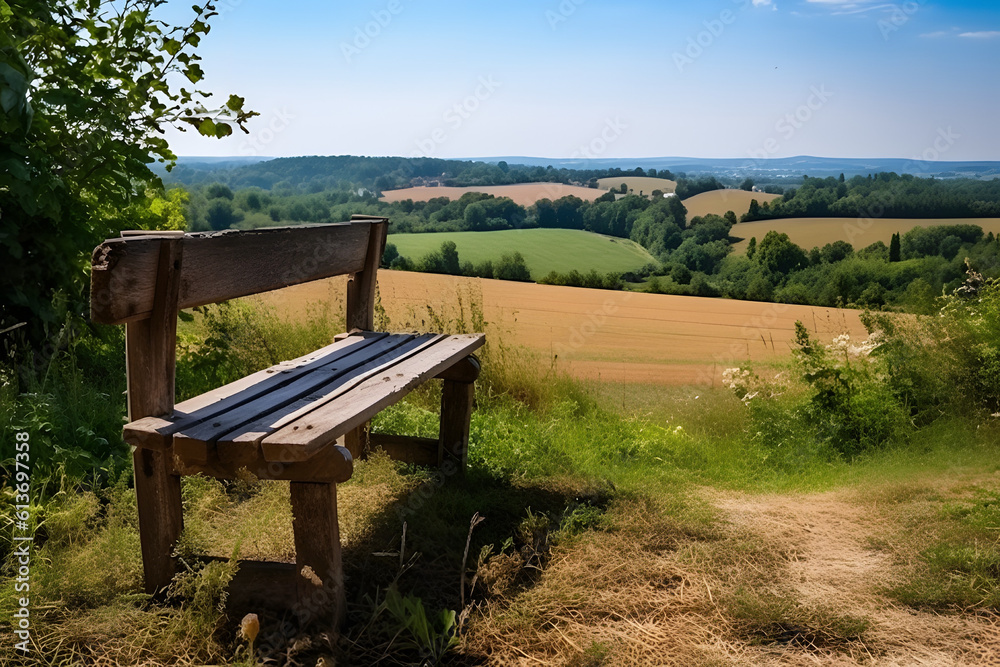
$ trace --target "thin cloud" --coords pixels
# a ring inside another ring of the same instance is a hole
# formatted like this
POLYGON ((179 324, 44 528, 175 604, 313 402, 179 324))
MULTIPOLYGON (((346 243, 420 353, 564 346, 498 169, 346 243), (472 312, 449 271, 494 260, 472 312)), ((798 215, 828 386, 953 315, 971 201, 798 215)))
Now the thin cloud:
POLYGON ((891 10, 896 9, 896 5, 884 3, 879 0, 806 0, 807 5, 817 5, 831 11, 832 15, 850 15, 863 13, 880 10, 891 10))
POLYGON ((968 32, 960 33, 958 37, 976 39, 992 39, 1000 37, 1000 31, 976 31, 972 32, 968 32))

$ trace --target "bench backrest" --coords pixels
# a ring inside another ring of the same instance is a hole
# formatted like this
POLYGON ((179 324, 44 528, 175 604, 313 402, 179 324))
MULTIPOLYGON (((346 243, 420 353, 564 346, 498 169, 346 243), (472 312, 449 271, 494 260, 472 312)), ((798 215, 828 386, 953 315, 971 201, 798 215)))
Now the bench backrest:
POLYGON ((172 287, 177 289, 176 309, 189 308, 339 275, 354 274, 348 292, 348 328, 371 328, 372 298, 362 293, 373 291, 375 277, 385 241, 387 219, 355 216, 350 223, 342 223, 176 235, 133 235, 107 240, 94 250, 92 265, 91 302, 92 321, 105 324, 122 324, 152 317, 154 309, 171 306, 172 294, 157 294, 172 287), (166 301, 157 304, 158 295, 166 301))
POLYGON ((375 281, 386 238, 388 219, 379 217, 353 216, 351 222, 222 232, 129 235, 105 241, 93 251, 91 286, 91 319, 98 324, 126 324, 126 343, 129 420, 168 413, 173 409, 177 310, 240 297, 348 273, 346 329, 373 329, 375 281))

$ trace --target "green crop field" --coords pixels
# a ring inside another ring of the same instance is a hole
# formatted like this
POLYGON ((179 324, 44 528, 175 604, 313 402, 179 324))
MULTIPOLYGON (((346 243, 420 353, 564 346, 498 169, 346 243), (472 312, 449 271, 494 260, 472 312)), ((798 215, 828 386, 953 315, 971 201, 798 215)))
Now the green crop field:
POLYGON ((497 260, 504 253, 521 252, 533 278, 538 279, 553 271, 565 273, 575 269, 583 274, 593 269, 601 273, 635 270, 655 260, 645 249, 630 240, 610 237, 577 230, 553 229, 528 229, 485 232, 463 232, 408 234, 390 234, 387 242, 395 244, 400 254, 416 261, 425 255, 440 248, 444 241, 455 241, 461 262, 470 261, 475 264, 490 260, 497 260))

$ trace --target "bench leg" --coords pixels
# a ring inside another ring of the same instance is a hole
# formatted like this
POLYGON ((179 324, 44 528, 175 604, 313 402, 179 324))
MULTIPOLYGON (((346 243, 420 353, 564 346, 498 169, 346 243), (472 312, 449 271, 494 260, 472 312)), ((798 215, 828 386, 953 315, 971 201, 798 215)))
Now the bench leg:
POLYGON ((368 458, 369 450, 369 439, 368 422, 344 434, 343 446, 347 448, 354 460, 363 460, 368 458))
POLYGON ((302 628, 317 622, 330 622, 330 626, 338 628, 344 619, 345 597, 337 510, 336 485, 331 483, 290 482, 294 538, 296 553, 296 575, 297 601, 295 610, 302 628))
POLYGON ((180 477, 171 473, 167 465, 167 454, 138 447, 133 454, 135 485, 139 519, 139 528, 144 571, 145 589, 148 594, 155 594, 169 585, 176 569, 172 553, 183 527, 180 477))
POLYGON ((440 451, 443 461, 450 457, 458 466, 458 473, 463 475, 467 464, 469 435, 474 394, 474 382, 443 381, 440 423, 440 451))

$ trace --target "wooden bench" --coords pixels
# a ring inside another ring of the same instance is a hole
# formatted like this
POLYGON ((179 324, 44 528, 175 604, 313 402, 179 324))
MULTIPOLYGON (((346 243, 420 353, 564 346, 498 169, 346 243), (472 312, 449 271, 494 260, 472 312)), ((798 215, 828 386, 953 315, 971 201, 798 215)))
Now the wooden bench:
POLYGON ((221 479, 235 479, 242 468, 262 479, 290 480, 296 566, 240 562, 241 587, 293 605, 303 624, 322 619, 336 626, 343 617, 344 596, 335 485, 351 478, 354 459, 365 456, 372 447, 382 447, 395 458, 421 464, 451 464, 457 472, 465 469, 474 388, 480 365, 472 353, 484 343, 484 335, 391 334, 373 332, 376 275, 386 238, 387 219, 357 216, 347 223, 208 233, 127 232, 96 247, 92 263, 92 320, 103 324, 125 324, 129 422, 124 428, 124 440, 134 447, 134 468, 146 591, 156 594, 169 584, 175 572, 174 547, 183 527, 180 475, 201 474, 221 479), (316 352, 277 365, 197 397, 174 405, 177 311, 347 273, 346 333, 316 352), (436 440, 393 436, 368 436, 367 421, 433 376, 443 379, 440 437, 436 440))

